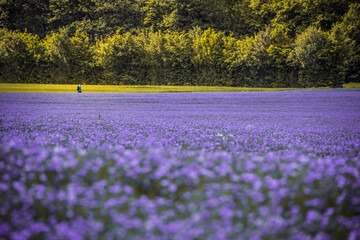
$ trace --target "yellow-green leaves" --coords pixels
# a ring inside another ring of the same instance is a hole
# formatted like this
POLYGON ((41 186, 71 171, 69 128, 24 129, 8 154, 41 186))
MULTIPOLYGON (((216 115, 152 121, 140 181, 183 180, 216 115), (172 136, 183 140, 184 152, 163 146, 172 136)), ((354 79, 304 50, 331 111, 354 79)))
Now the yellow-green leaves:
POLYGON ((220 32, 216 32, 212 29, 206 29, 202 35, 198 37, 193 40, 194 58, 194 64, 199 65, 216 66, 218 62, 223 61, 224 51, 223 53, 224 47, 224 33, 220 32))
POLYGON ((28 33, 20 33, 15 31, 11 31, 4 29, 0 29, 0 78, 5 80, 5 79, 9 82, 15 82, 20 79, 26 82, 30 78, 36 76, 35 68, 37 60, 39 53, 39 37, 28 33))
POLYGON ((344 65, 346 60, 349 56, 350 50, 349 48, 350 40, 344 35, 339 27, 335 25, 330 32, 324 32, 317 28, 310 26, 302 33, 298 35, 295 41, 293 49, 289 56, 289 60, 294 66, 299 68, 299 81, 302 85, 311 87, 318 86, 338 86, 342 84, 344 79, 344 65))
POLYGON ((322 50, 323 46, 325 46, 327 39, 326 34, 320 30, 313 27, 309 27, 304 32, 297 36, 295 42, 295 46, 290 56, 290 59, 301 68, 306 68, 312 66, 317 63, 319 54, 322 50))
POLYGON ((86 82, 89 78, 89 73, 92 66, 92 53, 90 41, 87 35, 79 30, 78 29, 72 37, 68 29, 61 29, 60 31, 46 37, 42 42, 42 46, 44 50, 43 61, 46 62, 45 71, 51 76, 52 80, 58 83, 86 82))

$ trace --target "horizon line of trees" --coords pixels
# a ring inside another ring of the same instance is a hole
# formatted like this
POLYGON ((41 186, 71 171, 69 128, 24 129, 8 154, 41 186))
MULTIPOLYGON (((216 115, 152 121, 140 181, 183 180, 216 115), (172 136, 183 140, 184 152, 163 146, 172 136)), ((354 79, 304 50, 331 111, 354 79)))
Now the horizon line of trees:
POLYGON ((0 7, 3 13, 0 17, 0 82, 17 83, 66 83, 152 85, 208 85, 262 87, 341 87, 344 82, 360 82, 360 4, 355 1, 321 0, 304 1, 300 0, 245 1, 235 0, 210 0, 205 4, 199 0, 110 0, 106 1, 90 0, 5 0, 0 3, 0 7))

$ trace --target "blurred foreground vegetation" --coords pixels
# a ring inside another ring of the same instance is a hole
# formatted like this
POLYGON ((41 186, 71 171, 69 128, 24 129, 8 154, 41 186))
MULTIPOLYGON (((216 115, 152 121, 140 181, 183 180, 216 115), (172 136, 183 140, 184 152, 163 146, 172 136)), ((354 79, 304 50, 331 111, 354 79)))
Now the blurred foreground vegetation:
POLYGON ((288 87, 341 87, 343 83, 360 82, 360 4, 353 0, 344 1, 336 0, 269 0, 237 0, 106 0, 1 0, 0 5, 0 83, 40 83, 71 84, 82 82, 90 84, 141 85, 165 85, 267 87, 279 88, 288 87))

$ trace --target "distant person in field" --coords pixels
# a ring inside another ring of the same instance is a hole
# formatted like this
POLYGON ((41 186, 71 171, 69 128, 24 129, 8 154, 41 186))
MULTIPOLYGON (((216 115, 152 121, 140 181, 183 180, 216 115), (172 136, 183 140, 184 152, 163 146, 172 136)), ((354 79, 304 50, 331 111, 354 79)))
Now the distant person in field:
POLYGON ((81 87, 82 83, 80 83, 77 88, 78 93, 81 93, 82 92, 82 88, 81 90, 82 86, 81 87))

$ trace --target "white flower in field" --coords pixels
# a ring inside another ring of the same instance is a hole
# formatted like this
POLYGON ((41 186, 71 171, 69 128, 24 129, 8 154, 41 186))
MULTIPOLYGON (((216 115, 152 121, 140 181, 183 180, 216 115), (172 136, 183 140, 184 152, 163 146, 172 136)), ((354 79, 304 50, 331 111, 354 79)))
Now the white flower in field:
POLYGON ((249 124, 250 125, 248 125, 244 128, 247 130, 251 130, 255 127, 254 126, 249 124))
POLYGON ((86 150, 82 149, 79 149, 77 153, 78 153, 78 155, 83 157, 84 156, 86 155, 86 150))
POLYGON ((235 136, 231 134, 230 134, 226 136, 225 134, 220 133, 216 133, 216 135, 214 135, 222 139, 223 140, 227 140, 225 141, 229 140, 230 136, 231 138, 235 136))

